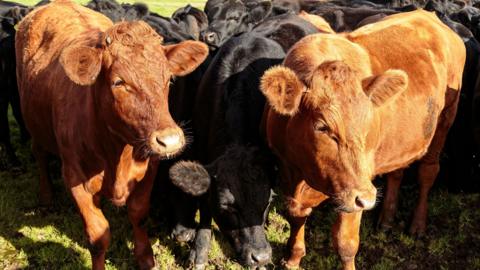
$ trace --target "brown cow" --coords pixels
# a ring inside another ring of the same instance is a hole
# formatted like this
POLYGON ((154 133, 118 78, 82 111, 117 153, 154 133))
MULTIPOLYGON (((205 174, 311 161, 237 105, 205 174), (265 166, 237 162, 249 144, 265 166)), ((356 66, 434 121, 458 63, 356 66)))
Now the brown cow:
POLYGON ((391 219, 396 203, 395 189, 401 178, 402 170, 414 161, 419 160, 420 195, 411 229, 412 233, 424 232, 427 212, 427 194, 435 179, 439 169, 439 153, 443 146, 446 134, 455 116, 465 59, 465 48, 461 39, 432 13, 419 11, 389 16, 378 23, 368 25, 348 34, 318 34, 306 37, 300 41, 290 50, 282 66, 271 68, 262 77, 261 87, 268 100, 269 106, 265 111, 263 128, 269 145, 278 157, 281 164, 282 189, 286 192, 291 226, 291 233, 288 245, 291 253, 286 266, 298 266, 305 253, 304 224, 312 209, 331 196, 338 205, 339 217, 333 228, 334 245, 340 256, 345 269, 355 269, 354 260, 359 244, 359 229, 362 212, 375 206, 376 190, 370 181, 377 175, 388 173, 387 208, 383 210, 382 221, 391 219))
POLYGON ((170 78, 174 75, 184 75, 196 68, 206 57, 209 49, 203 43, 191 41, 169 46, 162 46, 162 37, 144 22, 123 22, 114 24, 105 16, 69 1, 56 1, 35 10, 20 23, 16 43, 17 71, 22 110, 27 127, 32 136, 33 151, 40 169, 40 199, 42 203, 49 203, 52 195, 46 160, 47 152, 59 155, 62 161, 62 172, 65 183, 71 193, 80 212, 91 249, 93 269, 103 269, 106 251, 110 240, 109 225, 100 208, 100 195, 108 196, 117 207, 127 204, 129 218, 133 226, 135 255, 142 269, 152 268, 155 264, 151 247, 146 232, 140 225, 148 213, 150 194, 159 159, 168 158, 180 152, 185 144, 184 134, 172 119, 168 110, 167 101, 170 78))

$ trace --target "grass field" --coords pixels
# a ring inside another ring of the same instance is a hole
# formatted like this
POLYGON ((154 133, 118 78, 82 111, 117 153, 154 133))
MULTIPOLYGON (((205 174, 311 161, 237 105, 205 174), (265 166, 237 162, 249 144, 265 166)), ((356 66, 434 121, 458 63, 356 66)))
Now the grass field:
MULTIPOLYGON (((88 269, 91 265, 81 220, 70 197, 64 187, 59 175, 59 163, 53 163, 54 172, 55 204, 51 209, 37 208, 37 168, 31 155, 30 146, 19 144, 19 133, 12 118, 13 140, 25 169, 20 172, 0 172, 0 269, 88 269)), ((386 269, 480 269, 480 194, 450 193, 442 182, 436 183, 430 198, 429 226, 426 236, 421 239, 414 239, 404 233, 409 224, 410 214, 414 206, 417 191, 415 182, 407 181, 401 189, 398 221, 391 232, 386 233, 374 231, 378 209, 366 213, 362 221, 360 250, 356 260, 357 269, 381 270, 386 269)), ((307 223, 307 255, 302 262, 302 269, 338 269, 340 263, 333 251, 330 233, 330 228, 335 218, 333 207, 327 204, 315 210, 307 223)), ((107 269, 135 269, 135 261, 132 253, 131 228, 124 208, 117 208, 105 201, 103 209, 111 227, 112 239, 107 256, 107 269)), ((188 244, 179 245, 171 239, 161 212, 155 210, 147 224, 156 259, 160 269, 183 269, 183 264, 188 256, 188 244)), ((277 196, 269 216, 267 230, 268 238, 273 248, 273 265, 280 265, 289 231, 289 225, 282 216, 284 211, 281 201, 281 196, 277 196)), ((207 269, 243 269, 232 258, 232 252, 226 241, 218 231, 214 231, 214 239, 209 256, 210 261, 207 269)), ((156 12, 166 15, 187 2, 175 1, 147 1, 156 12)), ((161 208, 157 205, 152 205, 153 210, 161 208)), ((375 184, 381 187, 383 182, 379 181, 375 184)))

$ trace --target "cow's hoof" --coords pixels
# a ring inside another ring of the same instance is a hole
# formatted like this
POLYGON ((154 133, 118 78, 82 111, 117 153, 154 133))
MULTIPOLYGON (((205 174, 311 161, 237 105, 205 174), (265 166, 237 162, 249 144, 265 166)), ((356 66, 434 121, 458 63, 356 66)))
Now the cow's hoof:
POLYGON ((393 228, 393 219, 385 219, 381 217, 380 217, 377 223, 376 229, 380 232, 387 232, 392 230, 393 228))
POLYGON ((419 239, 425 237, 426 225, 424 222, 412 222, 412 223, 409 230, 409 234, 413 237, 419 239))
POLYGON ((204 270, 206 266, 206 264, 195 264, 192 269, 195 270, 204 270))
POLYGON ((146 258, 146 259, 138 261, 139 267, 139 269, 144 270, 155 270, 159 269, 156 265, 154 259, 152 258, 146 258))
POLYGON ((189 258, 187 264, 187 269, 197 270, 201 270, 205 269, 207 264, 206 262, 202 262, 202 259, 201 259, 197 257, 197 253, 196 251, 192 249, 190 252, 189 258))

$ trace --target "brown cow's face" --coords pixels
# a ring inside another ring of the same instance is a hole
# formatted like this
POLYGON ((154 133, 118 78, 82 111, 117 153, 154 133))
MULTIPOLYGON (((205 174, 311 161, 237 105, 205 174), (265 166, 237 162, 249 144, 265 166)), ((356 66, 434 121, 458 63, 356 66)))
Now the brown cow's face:
POLYGON ((406 88, 406 77, 403 71, 388 71, 383 75, 370 78, 362 81, 359 75, 342 62, 334 61, 321 64, 312 73, 300 80, 292 69, 278 67, 267 71, 262 79, 262 90, 266 95, 271 107, 280 114, 289 115, 285 129, 277 132, 284 132, 282 159, 286 160, 288 164, 301 170, 308 183, 317 189, 333 197, 339 205, 340 209, 349 212, 373 208, 376 200, 376 190, 371 181, 374 175, 374 165, 375 141, 377 137, 375 126, 375 114, 378 106, 402 90, 406 88))
POLYGON ((171 157, 181 151, 186 143, 183 132, 172 119, 168 109, 168 99, 169 83, 172 75, 185 75, 194 70, 207 56, 208 48, 203 43, 190 41, 170 46, 161 46, 162 38, 158 35, 144 22, 124 22, 115 25, 107 31, 102 38, 102 43, 95 48, 91 47, 78 47, 68 50, 62 54, 62 64, 68 76, 75 82, 82 85, 94 85, 98 109, 110 131, 120 137, 127 143, 134 146, 136 155, 140 158, 146 158, 152 154, 156 154, 163 158, 171 157))

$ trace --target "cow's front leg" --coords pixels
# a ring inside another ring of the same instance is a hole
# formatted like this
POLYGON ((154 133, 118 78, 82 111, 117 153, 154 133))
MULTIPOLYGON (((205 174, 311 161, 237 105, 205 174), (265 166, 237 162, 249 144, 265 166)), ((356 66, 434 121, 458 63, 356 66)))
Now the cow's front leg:
POLYGON ((140 268, 141 269, 151 269, 155 267, 155 262, 152 249, 149 240, 147 232, 143 226, 143 224, 149 213, 150 197, 157 169, 157 165, 151 163, 144 178, 140 182, 136 184, 134 191, 131 193, 127 202, 128 208, 128 216, 133 228, 134 244, 134 253, 140 268))
MULTIPOLYGON (((108 221, 105 218, 100 208, 100 199, 99 195, 93 195, 86 190, 81 182, 77 182, 75 186, 71 186, 70 190, 82 217, 86 234, 88 239, 89 247, 92 259, 92 269, 99 270, 105 268, 105 255, 109 245, 110 239, 110 233, 108 221)), ((64 176, 68 177, 68 173, 64 176)), ((70 180, 71 178, 64 178, 70 180)))
POLYGON ((345 270, 355 270, 355 257, 357 253, 359 246, 359 234, 362 212, 362 211, 358 212, 348 213, 343 212, 339 213, 337 220, 332 229, 334 247, 339 255, 342 262, 343 268, 345 270))
POLYGON ((306 255, 306 249, 304 236, 305 230, 305 223, 307 219, 307 216, 301 217, 293 217, 289 216, 288 220, 291 229, 289 238, 287 243, 287 247, 289 251, 289 256, 286 262, 285 266, 288 268, 295 268, 299 266, 301 259, 306 255))
POLYGON ((200 222, 199 227, 196 233, 194 241, 194 245, 190 252, 189 262, 195 270, 200 270, 204 269, 208 262, 208 253, 210 249, 211 235, 212 234, 211 227, 212 216, 210 210, 207 196, 202 196, 200 204, 200 222))
POLYGON ((301 259, 306 255, 305 237, 305 223, 313 208, 317 206, 322 202, 328 198, 328 197, 312 188, 305 182, 301 181, 297 186, 293 197, 287 199, 288 219, 291 228, 290 235, 287 245, 289 252, 289 257, 285 264, 286 268, 297 268, 300 264, 301 259))

